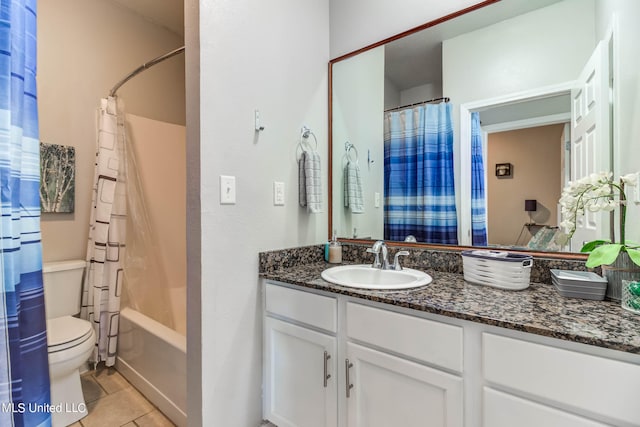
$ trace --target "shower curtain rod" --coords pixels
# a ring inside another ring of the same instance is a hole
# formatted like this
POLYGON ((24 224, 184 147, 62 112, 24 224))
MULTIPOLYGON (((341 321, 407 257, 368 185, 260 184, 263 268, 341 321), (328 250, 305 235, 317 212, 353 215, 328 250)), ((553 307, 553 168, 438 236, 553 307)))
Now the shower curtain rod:
POLYGON ((162 55, 143 64, 134 70, 121 80, 113 87, 109 93, 109 96, 115 96, 118 89, 128 81, 143 71, 155 65, 180 53, 184 52, 185 46, 181 47, 162 55))
POLYGON ((451 98, 447 97, 437 97, 439 98, 435 98, 411 104, 395 107, 388 109, 384 110, 384 112, 387 112, 401 109, 415 106, 433 102, 440 101, 449 102, 451 98))

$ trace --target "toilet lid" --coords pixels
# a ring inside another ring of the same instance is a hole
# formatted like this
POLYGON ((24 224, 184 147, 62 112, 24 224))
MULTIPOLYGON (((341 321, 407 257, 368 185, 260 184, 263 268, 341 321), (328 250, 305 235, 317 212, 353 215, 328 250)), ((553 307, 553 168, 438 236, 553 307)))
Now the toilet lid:
POLYGON ((49 353, 64 350, 76 346, 90 338, 93 334, 91 322, 70 316, 61 317, 47 320, 47 335, 48 349, 49 353))

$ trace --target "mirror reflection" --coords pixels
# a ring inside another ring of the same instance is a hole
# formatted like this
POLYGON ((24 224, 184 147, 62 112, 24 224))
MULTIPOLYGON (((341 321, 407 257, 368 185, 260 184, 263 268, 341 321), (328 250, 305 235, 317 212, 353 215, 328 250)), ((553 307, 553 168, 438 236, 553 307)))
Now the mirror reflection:
MULTIPOLYGON (((609 91, 625 91, 611 83, 616 74, 615 15, 603 0, 505 0, 333 63, 331 87, 332 226, 341 238, 411 240, 427 243, 525 248, 542 251, 577 251, 590 233, 603 236, 608 228, 608 216, 594 217, 568 246, 560 247, 552 240, 560 222, 557 206, 561 191, 568 181, 598 171, 612 169, 611 123, 616 104, 610 104, 609 91)), ((618 2, 618 13, 626 7, 624 2, 618 2)))

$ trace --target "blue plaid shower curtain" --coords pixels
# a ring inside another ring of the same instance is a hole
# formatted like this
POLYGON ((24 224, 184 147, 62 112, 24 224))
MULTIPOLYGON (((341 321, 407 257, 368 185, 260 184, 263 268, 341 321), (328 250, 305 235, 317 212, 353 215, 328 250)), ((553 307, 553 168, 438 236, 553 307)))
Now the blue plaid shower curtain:
POLYGON ((419 242, 450 244, 457 244, 457 218, 455 200, 453 152, 453 133, 451 107, 449 103, 429 104, 401 111, 387 112, 384 118, 384 239, 403 241, 409 235, 414 235, 419 242))
POLYGON ((42 274, 42 258, 40 224, 39 174, 39 140, 36 91, 36 0, 0 0, 0 200, 1 206, 0 233, 2 240, 0 259, 0 271, 2 278, 0 317, 0 426, 51 426, 48 358, 42 274))
POLYGON ((471 185, 472 197, 471 203, 472 225, 472 246, 487 246, 487 223, 486 210, 485 187, 485 176, 483 156, 482 135, 479 113, 474 111, 471 115, 471 146, 472 154, 471 163, 472 181, 471 185))

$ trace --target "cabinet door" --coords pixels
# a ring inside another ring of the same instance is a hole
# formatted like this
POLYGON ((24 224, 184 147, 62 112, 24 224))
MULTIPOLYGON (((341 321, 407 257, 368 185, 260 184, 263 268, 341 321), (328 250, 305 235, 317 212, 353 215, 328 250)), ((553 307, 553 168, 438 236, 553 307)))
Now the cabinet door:
MULTIPOLYGON (((352 343, 347 343, 348 372, 345 376, 347 383, 353 385, 348 391, 347 407, 349 427, 384 427, 393 426, 412 427, 463 426, 463 383, 461 378, 414 362, 374 350, 352 343)), ((347 394, 347 384, 343 391, 347 394)))
POLYGON ((269 317, 265 317, 265 358, 264 362, 265 378, 264 400, 265 418, 269 420, 280 427, 333 427, 337 425, 336 358, 336 338, 331 336, 269 317))

